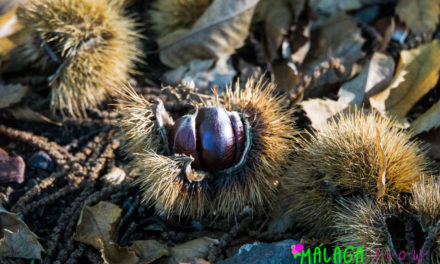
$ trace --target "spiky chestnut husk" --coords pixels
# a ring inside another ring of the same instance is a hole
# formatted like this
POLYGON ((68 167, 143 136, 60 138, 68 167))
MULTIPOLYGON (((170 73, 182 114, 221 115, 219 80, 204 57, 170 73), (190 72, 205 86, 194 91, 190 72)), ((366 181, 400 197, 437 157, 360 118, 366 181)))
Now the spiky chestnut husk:
POLYGON ((311 234, 320 237, 329 237, 333 230, 333 213, 337 201, 355 195, 364 195, 368 197, 376 197, 378 190, 377 185, 380 166, 379 151, 377 144, 376 127, 379 133, 384 155, 387 161, 386 176, 386 192, 383 199, 387 201, 398 201, 400 193, 409 193, 413 183, 419 181, 427 171, 429 162, 424 152, 417 147, 417 142, 411 141, 411 134, 402 131, 396 127, 393 121, 387 120, 376 114, 365 114, 361 111, 355 109, 353 114, 342 114, 338 120, 334 119, 326 124, 322 131, 307 136, 298 141, 299 149, 298 154, 284 179, 285 192, 289 194, 283 199, 289 204, 288 213, 294 213, 299 223, 311 227, 311 234))
POLYGON ((422 222, 425 226, 434 225, 440 220, 440 184, 436 179, 430 178, 425 182, 415 183, 412 188, 411 192, 412 196, 411 202, 411 206, 416 212, 422 222))
MULTIPOLYGON (((415 214, 420 223, 423 227, 424 231, 438 227, 440 227, 440 182, 434 178, 430 178, 425 182, 415 183, 412 188, 412 198, 410 202, 411 207, 415 212, 415 214)), ((436 239, 434 247, 432 251, 431 256, 432 263, 440 263, 440 231, 436 235, 436 239)))
MULTIPOLYGON (((399 253, 403 251, 407 252, 404 261, 415 260, 413 254, 417 254, 418 263, 425 259, 430 258, 431 263, 439 263, 440 259, 440 235, 434 231, 437 223, 434 222, 428 223, 434 216, 425 215, 427 207, 434 205, 426 194, 430 192, 429 190, 421 191, 421 188, 428 186, 431 182, 426 183, 416 183, 414 188, 419 188, 414 192, 422 192, 423 199, 418 201, 417 208, 423 207, 422 211, 411 212, 396 204, 379 202, 369 198, 362 198, 356 197, 349 200, 344 200, 337 206, 334 219, 335 237, 333 244, 342 248, 350 246, 363 248, 364 252, 364 263, 403 263, 397 261, 399 253), (427 223, 422 220, 424 216, 431 218, 427 223), (431 238, 429 233, 433 233, 435 236, 431 238), (422 221, 414 221, 415 218, 422 221), (429 242, 430 239, 434 240, 429 242)), ((434 210, 438 210, 438 208, 429 208, 428 211, 434 210)), ((430 189, 433 190, 438 187, 431 186, 430 189)), ((431 195, 438 196, 438 193, 431 195)))
POLYGON ((383 264, 388 263, 395 263, 391 260, 388 260, 386 254, 387 251, 394 253, 389 247, 388 242, 388 236, 389 232, 387 224, 387 220, 393 217, 397 217, 399 213, 399 209, 390 204, 380 204, 369 198, 356 197, 349 200, 343 200, 338 205, 334 214, 334 218, 335 238, 333 242, 335 246, 342 248, 353 246, 355 250, 360 247, 364 252, 364 263, 370 264, 377 263, 383 264), (379 252, 377 262, 376 259, 376 252, 379 252))
POLYGON ((250 147, 243 165, 231 172, 215 173, 192 169, 189 165, 193 159, 184 155, 173 155, 167 154, 168 144, 162 140, 168 138, 160 135, 164 132, 168 134, 174 122, 170 121, 169 117, 163 118, 158 113, 162 112, 163 105, 149 103, 132 91, 129 91, 119 105, 124 116, 122 120, 122 133, 125 137, 127 142, 125 149, 133 157, 132 166, 140 171, 136 182, 143 188, 145 201, 154 204, 159 212, 171 216, 198 218, 207 215, 217 215, 232 217, 241 212, 245 207, 249 206, 259 213, 274 202, 279 180, 291 162, 295 132, 293 117, 293 110, 286 108, 283 97, 274 96, 275 85, 271 83, 266 84, 261 80, 256 82, 250 79, 242 90, 237 82, 235 89, 229 87, 223 96, 215 95, 211 99, 194 105, 196 107, 214 106, 221 107, 228 111, 236 111, 246 116, 251 135, 250 147))
POLYGON ((31 40, 18 47, 16 53, 22 61, 41 70, 50 71, 51 105, 52 110, 66 109, 67 113, 72 116, 85 116, 85 108, 90 107, 96 107, 115 93, 120 87, 120 83, 126 81, 130 73, 134 73, 135 62, 139 60, 141 53, 138 47, 138 40, 139 36, 135 29, 135 21, 123 15, 122 1, 108 0, 29 0, 18 8, 17 13, 20 22, 31 31, 31 40))
POLYGON ((177 29, 189 29, 200 17, 212 2, 212 0, 156 0, 153 6, 154 9, 149 14, 153 23, 153 28, 158 35, 162 37, 177 29))

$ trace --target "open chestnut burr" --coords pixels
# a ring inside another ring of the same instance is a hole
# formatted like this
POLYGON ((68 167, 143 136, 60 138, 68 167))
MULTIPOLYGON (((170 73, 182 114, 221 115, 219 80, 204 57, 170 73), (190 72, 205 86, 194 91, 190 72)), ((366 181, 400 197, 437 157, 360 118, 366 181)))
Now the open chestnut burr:
POLYGON ((193 110, 174 121, 164 107, 163 103, 158 99, 153 103, 146 100, 129 88, 119 104, 124 117, 121 122, 122 133, 126 140, 125 149, 132 159, 132 166, 138 170, 136 183, 143 189, 144 201, 155 206, 159 213, 171 216, 195 218, 217 215, 234 217, 248 207, 252 208, 255 213, 260 213, 272 205, 275 199, 280 179, 292 161, 295 134, 293 110, 288 108, 284 97, 273 95, 276 87, 273 83, 264 83, 262 79, 255 81, 251 78, 242 89, 238 83, 233 87, 227 88, 226 93, 221 95, 216 94, 204 101, 193 103, 193 110))

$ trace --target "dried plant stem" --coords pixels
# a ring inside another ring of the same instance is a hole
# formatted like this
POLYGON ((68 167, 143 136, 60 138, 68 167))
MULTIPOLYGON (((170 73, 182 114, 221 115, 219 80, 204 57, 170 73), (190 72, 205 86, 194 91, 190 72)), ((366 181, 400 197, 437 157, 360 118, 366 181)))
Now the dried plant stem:
POLYGON ((241 232, 247 228, 251 224, 252 220, 252 216, 250 211, 248 210, 243 211, 238 217, 238 223, 233 226, 229 232, 225 234, 220 238, 219 245, 217 246, 213 246, 210 251, 209 254, 208 259, 210 263, 214 263, 217 258, 217 257, 226 246, 241 232))
POLYGON ((2 134, 12 139, 21 141, 26 143, 37 148, 46 151, 50 155, 56 159, 58 165, 62 165, 66 163, 73 163, 75 160, 73 156, 69 152, 59 145, 54 142, 50 142, 47 138, 41 136, 37 136, 29 132, 26 132, 7 127, 3 125, 0 125, 0 135, 2 134))
POLYGON ((322 62, 317 66, 309 72, 304 74, 301 78, 298 84, 290 92, 289 98, 291 106, 301 101, 303 98, 305 90, 307 89, 314 83, 324 74, 331 70, 335 70, 337 74, 341 74, 345 73, 345 68, 340 59, 331 57, 331 58, 322 62))

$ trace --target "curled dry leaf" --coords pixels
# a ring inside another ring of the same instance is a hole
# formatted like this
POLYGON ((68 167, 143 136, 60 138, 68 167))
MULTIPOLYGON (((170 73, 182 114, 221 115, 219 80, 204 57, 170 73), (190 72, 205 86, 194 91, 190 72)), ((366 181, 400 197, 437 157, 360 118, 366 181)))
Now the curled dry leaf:
POLYGON ((401 51, 400 56, 400 60, 396 70, 396 73, 391 83, 386 89, 370 98, 370 103, 372 107, 381 112, 390 114, 402 120, 417 101, 433 88, 438 81, 440 66, 440 45, 436 40, 431 43, 426 44, 414 49, 401 51))
POLYGON ((182 261, 177 261, 177 263, 175 264, 209 264, 211 263, 203 259, 199 258, 189 258, 187 259, 186 259, 182 261))
POLYGON ((320 12, 332 14, 337 12, 340 11, 345 11, 354 10, 359 8, 362 7, 362 1, 360 0, 309 0, 311 8, 317 12, 320 12))
POLYGON ((104 261, 104 263, 113 264, 139 264, 139 259, 136 255, 134 251, 126 247, 121 247, 115 243, 113 242, 109 242, 105 244, 101 250, 102 257, 104 261))
POLYGON ((202 258, 207 258, 212 244, 216 245, 220 242, 216 239, 205 237, 201 237, 176 246, 169 249, 172 256, 176 258, 178 261, 182 261, 188 258, 195 258, 193 257, 202 258))
POLYGON ((147 264, 151 263, 160 258, 164 256, 168 256, 171 254, 170 253, 167 246, 162 244, 155 240, 139 240, 137 241, 133 241, 131 246, 129 247, 136 252, 136 254, 139 258, 139 264, 147 264))
MULTIPOLYGON (((75 240, 92 246, 97 249, 101 249, 105 246, 112 240, 116 226, 119 222, 122 210, 116 205, 109 202, 101 201, 94 206, 85 206, 82 210, 77 226, 74 238, 75 240)), ((114 248, 112 245, 110 248, 114 248)))
POLYGON ((24 180, 25 169, 26 165, 22 157, 19 156, 12 158, 7 154, 7 152, 0 148, 0 184, 5 184, 13 182, 22 183, 24 180))
POLYGON ((43 248, 39 242, 37 237, 29 228, 24 222, 20 220, 16 214, 8 212, 0 204, 0 256, 3 257, 24 258, 29 259, 36 259, 41 260, 41 253, 43 250, 43 248))
POLYGON ((365 40, 361 37, 361 31, 354 19, 343 13, 339 13, 327 18, 323 18, 315 23, 315 30, 312 30, 312 44, 310 49, 304 62, 302 71, 308 73, 313 73, 316 67, 320 66, 322 62, 329 61, 330 58, 338 58, 346 70, 342 73, 338 72, 333 69, 329 69, 325 73, 321 74, 318 78, 305 92, 305 97, 312 97, 319 96, 326 93, 326 89, 330 87, 329 84, 335 84, 346 79, 350 73, 352 65, 363 56, 361 48, 365 40))
POLYGON ((260 0, 260 1, 256 8, 254 18, 254 22, 262 22, 264 27, 264 34, 265 38, 263 44, 267 61, 271 62, 278 57, 278 50, 282 42, 283 38, 288 32, 289 29, 295 18, 299 16, 304 7, 304 0, 291 1, 289 0, 260 0))
POLYGON ((360 74, 351 80, 343 84, 340 89, 338 102, 339 102, 361 106, 369 96, 382 90, 389 83, 393 76, 395 64, 392 57, 380 52, 375 52, 370 61, 360 74))
POLYGON ((423 33, 428 31, 431 32, 435 29, 435 27, 439 20, 440 9, 438 0, 399 0, 396 8, 396 12, 401 20, 405 22, 414 34, 418 34, 423 33))
POLYGON ((259 0, 215 0, 197 21, 190 30, 184 29, 178 29, 160 39, 159 38, 160 58, 163 63, 168 66, 174 68, 184 65, 195 59, 224 58, 228 58, 238 48, 242 46, 248 34, 249 27, 253 12, 259 0))
POLYGON ((349 106, 347 104, 329 99, 320 99, 310 99, 306 101, 301 102, 302 107, 306 113, 312 124, 312 127, 318 131, 322 129, 323 125, 325 125, 330 118, 336 115, 341 112, 349 106))
POLYGON ((27 107, 13 107, 15 108, 8 109, 8 111, 15 119, 28 122, 42 123, 46 123, 58 126, 62 126, 62 123, 58 122, 56 122, 47 117, 42 114, 38 113, 27 107))
POLYGON ((230 83, 231 83, 236 73, 232 64, 231 60, 226 60, 222 58, 217 60, 213 59, 202 60, 196 59, 192 60, 188 65, 183 65, 173 70, 167 72, 164 76, 166 82, 175 85, 182 83, 184 84, 188 84, 193 82, 198 91, 208 90, 215 87, 223 88, 230 83))
POLYGON ((416 135, 423 132, 428 131, 434 128, 436 128, 440 126, 440 101, 439 101, 435 104, 429 109, 415 120, 411 125, 411 127, 413 131, 416 135))
POLYGON ((28 88, 29 87, 18 84, 13 84, 9 85, 0 85, 0 109, 5 108, 11 105, 20 101, 26 94, 28 90, 28 88))

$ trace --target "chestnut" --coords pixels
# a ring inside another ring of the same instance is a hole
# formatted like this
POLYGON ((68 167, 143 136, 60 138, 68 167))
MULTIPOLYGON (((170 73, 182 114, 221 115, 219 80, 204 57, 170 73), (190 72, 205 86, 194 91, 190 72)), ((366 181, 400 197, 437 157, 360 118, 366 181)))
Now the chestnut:
POLYGON ((285 97, 278 94, 275 83, 267 83, 263 77, 258 80, 250 79, 246 83, 238 82, 234 85, 228 86, 222 95, 215 92, 211 95, 188 97, 186 87, 176 87, 176 92, 189 100, 194 110, 175 119, 171 116, 178 114, 180 110, 166 110, 162 101, 158 97, 152 102, 139 95, 132 88, 127 88, 120 100, 119 107, 124 117, 121 121, 122 135, 126 142, 125 148, 137 175, 135 182, 142 190, 144 202, 155 207, 159 214, 196 219, 225 216, 232 220, 249 207, 257 214, 264 214, 276 202, 282 177, 293 162, 296 150, 296 137, 298 133, 295 127, 294 109, 287 106, 285 97))
POLYGON ((169 138, 170 146, 170 150, 175 154, 182 154, 193 157, 192 167, 196 169, 200 169, 211 172, 220 171, 229 168, 239 162, 243 154, 245 143, 245 135, 244 126, 239 113, 234 111, 230 112, 221 107, 214 106, 202 107, 196 110, 194 114, 185 115, 177 120, 171 130, 169 138))

